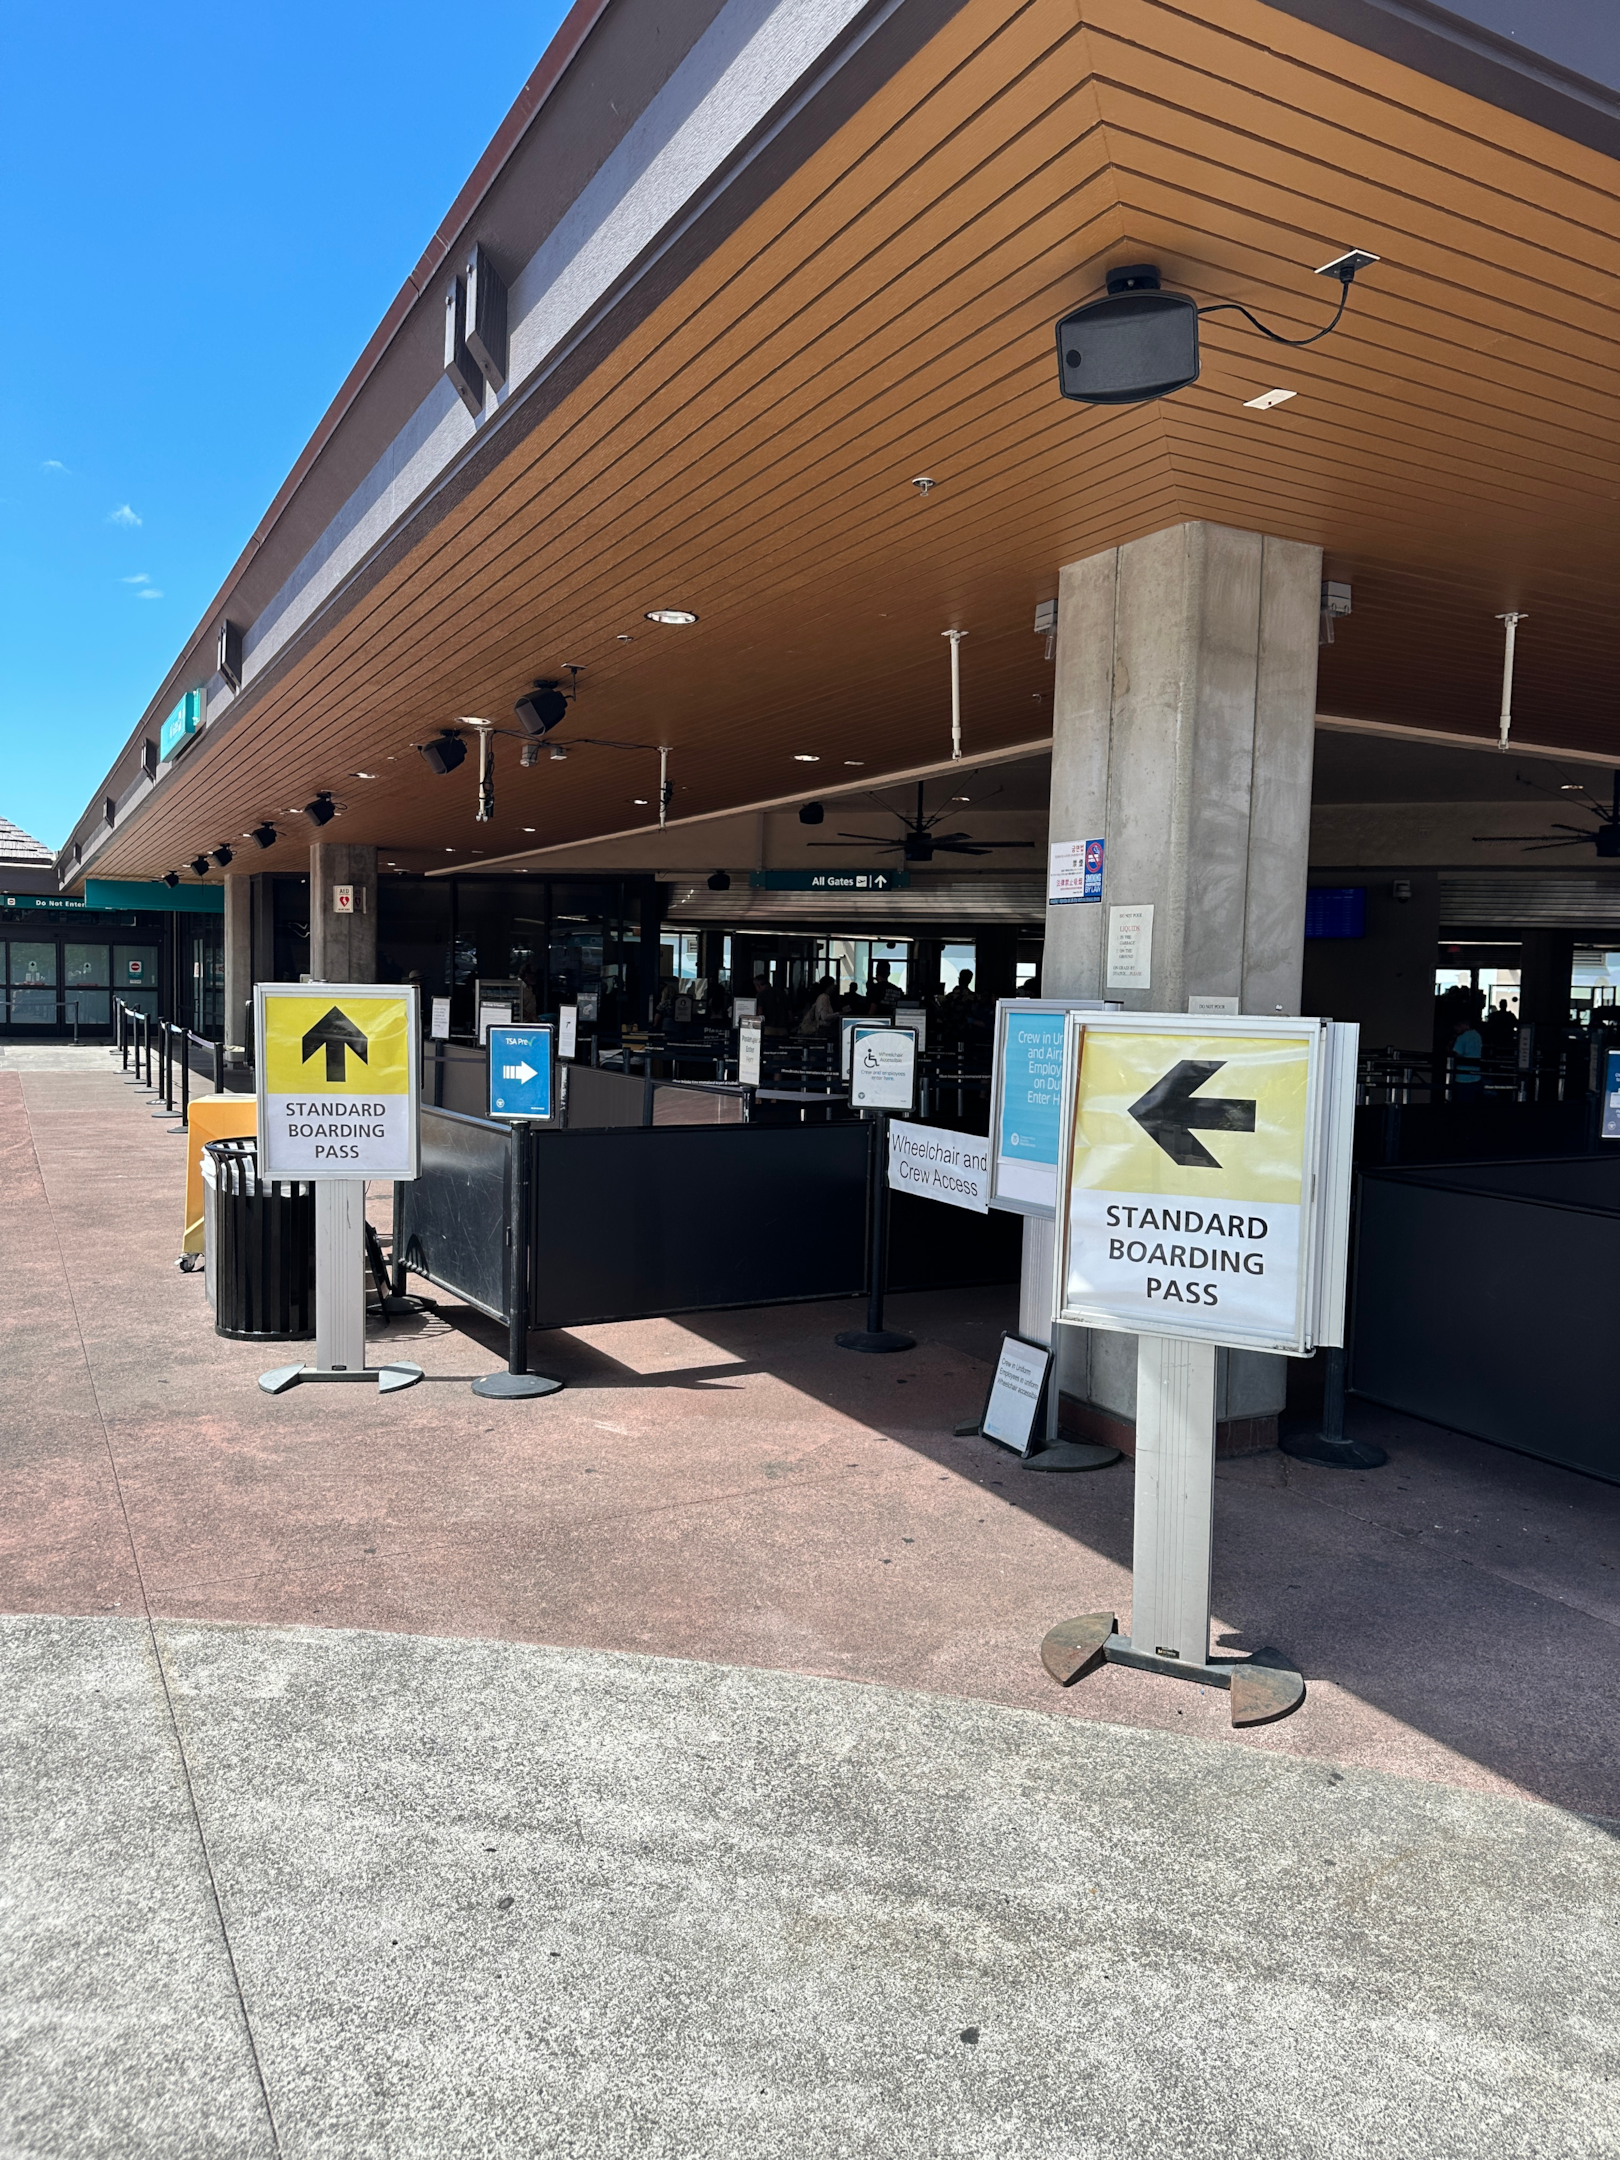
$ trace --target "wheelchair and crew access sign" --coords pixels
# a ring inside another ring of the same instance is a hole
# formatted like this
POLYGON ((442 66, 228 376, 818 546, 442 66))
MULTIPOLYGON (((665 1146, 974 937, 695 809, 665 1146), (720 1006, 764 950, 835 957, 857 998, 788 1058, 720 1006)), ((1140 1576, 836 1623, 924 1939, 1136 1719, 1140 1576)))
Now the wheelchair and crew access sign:
POLYGON ((255 994, 260 1175, 283 1178, 414 1179, 418 1169, 417 987, 337 984, 259 985, 255 994))
POLYGON ((1077 1323, 1300 1354, 1317 1339, 1323 1304, 1323 1233, 1342 1246, 1349 1174, 1324 1177, 1324 1065, 1332 1062, 1324 1022, 1075 1014, 1066 1026, 1057 1317, 1077 1323))

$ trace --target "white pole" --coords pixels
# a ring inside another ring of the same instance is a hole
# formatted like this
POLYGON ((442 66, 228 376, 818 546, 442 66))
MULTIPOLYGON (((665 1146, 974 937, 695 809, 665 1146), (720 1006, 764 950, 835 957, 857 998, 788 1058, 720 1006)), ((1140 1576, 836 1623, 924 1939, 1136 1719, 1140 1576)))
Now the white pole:
POLYGON ((357 1373, 365 1370, 365 1184, 360 1179, 316 1179, 314 1183, 316 1222, 316 1369, 321 1372, 357 1373))
POLYGON ((661 746, 659 751, 660 765, 659 800, 658 804, 659 814, 658 822, 660 829, 666 828, 669 791, 667 776, 668 747, 661 746))
POLYGON ((1212 1343, 1146 1335, 1139 1336, 1131 1644, 1136 1650, 1195 1664, 1208 1661, 1208 1644, 1216 1406, 1216 1351, 1212 1343))
POLYGON ((1499 749, 1505 753, 1508 746, 1512 714, 1511 710, 1516 634, 1518 623, 1529 618, 1522 612, 1507 612, 1496 617, 1505 625, 1505 640, 1501 702, 1499 721, 1499 749))
POLYGON ((968 633, 959 629, 951 629, 941 634, 950 641, 951 651, 952 759, 959 762, 962 757, 960 664, 959 655, 960 642, 968 633))

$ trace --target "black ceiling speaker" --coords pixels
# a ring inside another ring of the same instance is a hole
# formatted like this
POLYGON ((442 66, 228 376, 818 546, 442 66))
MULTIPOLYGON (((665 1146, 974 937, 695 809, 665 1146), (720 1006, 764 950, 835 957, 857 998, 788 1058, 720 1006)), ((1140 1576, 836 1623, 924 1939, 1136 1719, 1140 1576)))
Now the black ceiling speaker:
POLYGON ((431 771, 442 776, 454 771, 464 762, 466 754, 465 742, 452 730, 445 730, 434 740, 417 747, 431 771))
POLYGON ((567 715, 568 701, 555 681, 537 682, 532 693, 519 700, 514 707, 514 714, 522 731, 532 738, 543 737, 567 715))
POLYGON ((799 808, 798 817, 801 824, 809 826, 821 825, 824 821, 824 806, 819 802, 806 802, 799 808))
POLYGON ((729 890, 731 883, 729 875, 725 870, 721 869, 712 873, 707 880, 708 889, 712 891, 721 892, 729 890))
POLYGON ((322 828, 336 816, 336 808, 328 791, 322 790, 309 802, 303 806, 303 814, 316 828, 322 828))
POLYGON ((234 850, 227 844, 223 844, 211 851, 213 862, 222 869, 228 866, 234 858, 234 850))
POLYGON ((172 872, 164 873, 161 881, 164 886, 172 889, 178 886, 180 881, 178 873, 172 872))
POLYGON ((1061 392, 1065 397, 1090 404, 1111 405, 1146 402, 1179 390, 1197 380, 1199 372, 1198 308, 1192 298, 1159 290, 1159 273, 1154 265, 1130 265, 1107 273, 1107 297, 1079 309, 1055 326, 1061 392))
POLYGON ((210 865, 208 855, 200 854, 191 860, 188 866, 199 880, 207 875, 210 865))
POLYGON ((270 821, 264 821, 253 828, 248 836, 260 850, 266 850, 274 846, 278 837, 276 828, 270 821))

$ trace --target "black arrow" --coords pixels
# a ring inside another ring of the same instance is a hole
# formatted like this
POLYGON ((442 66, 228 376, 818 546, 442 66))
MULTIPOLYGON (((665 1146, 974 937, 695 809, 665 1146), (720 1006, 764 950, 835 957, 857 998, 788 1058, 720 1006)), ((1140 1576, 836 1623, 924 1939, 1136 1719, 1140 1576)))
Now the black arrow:
POLYGON ((1194 1136, 1194 1130, 1249 1132, 1255 1131, 1255 1099, 1194 1100, 1194 1093, 1223 1068, 1224 1060, 1182 1060, 1132 1106, 1128 1112, 1179 1166, 1217 1168, 1223 1166, 1194 1136))
POLYGON ((369 1039, 342 1010, 334 1006, 304 1036, 302 1042, 302 1061, 307 1062, 318 1048, 324 1047, 326 1056, 325 1078, 328 1083, 342 1084, 346 1080, 345 1049, 351 1051, 363 1062, 368 1062, 369 1039))

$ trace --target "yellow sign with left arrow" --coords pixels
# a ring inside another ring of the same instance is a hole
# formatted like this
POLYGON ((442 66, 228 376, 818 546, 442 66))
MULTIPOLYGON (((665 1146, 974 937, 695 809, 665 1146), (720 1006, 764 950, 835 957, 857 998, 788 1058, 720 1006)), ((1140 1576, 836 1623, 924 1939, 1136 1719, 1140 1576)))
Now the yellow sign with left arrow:
POLYGON ((417 993, 416 986, 302 984, 258 986, 255 994, 260 1174, 271 1177, 407 1180, 416 1177, 418 1160, 417 993))

